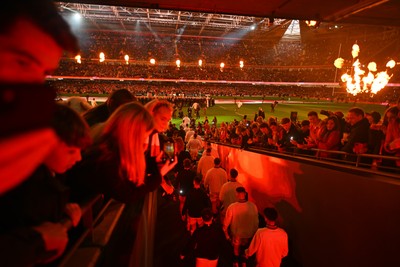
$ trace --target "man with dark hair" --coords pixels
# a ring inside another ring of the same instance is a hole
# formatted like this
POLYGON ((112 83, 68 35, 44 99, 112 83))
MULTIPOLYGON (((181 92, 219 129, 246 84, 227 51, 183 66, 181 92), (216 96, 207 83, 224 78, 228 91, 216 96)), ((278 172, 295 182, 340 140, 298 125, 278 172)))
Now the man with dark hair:
MULTIPOLYGON (((53 72, 57 67, 64 50, 76 55, 79 51, 77 39, 73 35, 67 23, 58 12, 57 8, 52 0, 4 0, 0 15, 0 80, 0 106, 4 107, 0 112, 0 185, 1 200, 6 202, 8 196, 24 188, 26 184, 33 182, 32 173, 49 158, 50 153, 59 146, 60 140, 52 126, 53 113, 55 108, 55 91, 48 87, 44 86, 45 77, 53 72)), ((18 225, 11 225, 19 230, 9 232, 6 227, 1 227, 0 237, 1 247, 0 266, 24 266, 36 264, 49 258, 43 257, 43 251, 55 251, 51 256, 59 256, 63 251, 68 240, 66 228, 55 221, 45 219, 35 223, 35 228, 28 226, 18 228, 18 225)), ((12 203, 17 204, 20 200, 11 196, 12 203)), ((49 205, 54 204, 51 200, 45 200, 44 204, 49 205)), ((29 196, 34 200, 38 196, 37 192, 29 196)), ((17 216, 21 216, 20 210, 13 210, 17 216)), ((10 210, 9 205, 5 204, 5 210, 10 210)), ((3 213, 2 218, 9 217, 3 213)), ((38 187, 39 191, 46 188, 38 187)), ((6 219, 1 222, 7 224, 6 219)))
POLYGON ((49 262, 60 256, 63 252, 68 241, 67 228, 59 222, 68 215, 71 219, 75 227, 79 221, 81 214, 79 206, 75 203, 68 203, 69 191, 61 182, 55 174, 63 174, 77 162, 81 160, 81 150, 88 146, 92 142, 89 133, 89 127, 80 115, 70 108, 58 103, 55 108, 54 116, 51 124, 59 139, 56 146, 52 149, 44 160, 42 165, 38 167, 32 175, 17 187, 4 194, 0 198, 0 211, 3 217, 0 223, 0 266, 29 266, 35 264, 49 262), (20 257, 23 252, 24 257, 20 257))
POLYGON ((189 159, 184 159, 183 164, 184 169, 178 172, 176 179, 176 187, 178 188, 179 192, 180 207, 180 211, 181 213, 185 202, 186 196, 192 189, 193 187, 193 181, 196 176, 196 172, 192 170, 192 161, 189 159))
POLYGON ((222 253, 226 242, 224 239, 224 234, 220 226, 213 223, 213 213, 211 209, 207 208, 202 210, 202 219, 204 224, 201 228, 196 229, 181 254, 181 259, 183 259, 193 251, 196 259, 196 267, 208 266, 213 267, 217 267, 219 257, 222 253))
POLYGON ((282 137, 278 142, 278 150, 281 151, 293 151, 293 150, 295 146, 292 141, 298 142, 299 140, 299 133, 295 126, 289 118, 283 118, 281 121, 281 125, 283 129, 283 132, 282 137))
POLYGON ((226 212, 226 216, 223 223, 223 229, 227 240, 231 241, 233 247, 234 259, 234 267, 239 266, 239 262, 245 263, 244 254, 244 249, 248 247, 253 236, 257 230, 259 225, 258 214, 258 210, 255 204, 249 201, 247 193, 244 187, 236 187, 236 196, 238 201, 234 203, 229 206, 226 212))
POLYGON ((187 226, 188 232, 189 230, 192 235, 198 226, 202 226, 204 222, 201 217, 202 210, 206 208, 210 208, 211 204, 209 199, 205 191, 201 187, 201 183, 202 179, 198 176, 196 176, 193 181, 193 189, 190 190, 185 200, 182 212, 182 217, 183 221, 187 215, 187 226))
POLYGON ((266 221, 266 227, 258 229, 253 238, 248 249, 246 249, 245 253, 246 257, 252 256, 253 254, 257 254, 256 255, 257 266, 278 267, 280 266, 282 258, 288 254, 288 238, 286 232, 281 228, 276 225, 276 222, 278 215, 277 211, 273 208, 264 208, 264 217, 266 221))
POLYGON ((126 89, 120 89, 112 92, 107 99, 105 103, 99 105, 85 112, 83 116, 89 125, 92 126, 98 123, 105 122, 109 117, 117 108, 123 104, 137 100, 132 93, 126 89))
MULTIPOLYGON (((368 137, 369 129, 370 125, 367 118, 364 117, 364 111, 359 108, 351 108, 348 112, 348 122, 350 125, 350 131, 347 138, 347 141, 344 145, 341 150, 348 153, 365 153, 367 150, 368 137)), ((350 160, 354 160, 351 157, 350 160)))

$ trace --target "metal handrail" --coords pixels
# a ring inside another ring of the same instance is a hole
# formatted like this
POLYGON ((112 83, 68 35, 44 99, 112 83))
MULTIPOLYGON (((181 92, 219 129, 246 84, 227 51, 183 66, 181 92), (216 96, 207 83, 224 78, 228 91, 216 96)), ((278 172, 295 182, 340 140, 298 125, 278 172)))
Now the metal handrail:
MULTIPOLYGON (((94 227, 102 217, 104 213, 107 209, 112 201, 111 198, 107 203, 102 206, 101 210, 97 213, 95 218, 93 218, 93 206, 104 197, 100 194, 95 196, 86 202, 80 205, 82 213, 82 220, 85 227, 85 230, 67 251, 65 252, 60 261, 57 265, 59 267, 66 266, 68 262, 80 246, 92 233, 94 227)), ((72 229, 72 222, 68 217, 60 221, 67 229, 72 229)))
MULTIPOLYGON (((385 173, 388 172, 400 172, 400 167, 394 167, 379 165, 374 165, 374 160, 380 162, 383 160, 400 161, 400 156, 391 156, 372 154, 354 154, 336 150, 330 150, 311 148, 312 149, 295 148, 294 152, 283 151, 279 151, 262 147, 249 145, 249 147, 244 149, 245 150, 258 153, 267 153, 270 155, 279 157, 283 155, 288 156, 311 160, 328 162, 332 162, 340 164, 344 166, 353 166, 357 168, 364 167, 363 170, 365 170, 365 167, 369 167, 373 170, 385 173), (373 160, 371 164, 364 163, 362 158, 369 158, 373 160), (329 153, 331 157, 320 157, 321 152, 329 153), (309 154, 299 153, 299 151, 310 151, 314 153, 311 155, 309 154), (346 160, 341 158, 350 158, 353 160, 346 160)), ((239 145, 235 145, 227 143, 223 143, 211 140, 208 141, 221 145, 229 146, 234 148, 243 149, 239 145)))

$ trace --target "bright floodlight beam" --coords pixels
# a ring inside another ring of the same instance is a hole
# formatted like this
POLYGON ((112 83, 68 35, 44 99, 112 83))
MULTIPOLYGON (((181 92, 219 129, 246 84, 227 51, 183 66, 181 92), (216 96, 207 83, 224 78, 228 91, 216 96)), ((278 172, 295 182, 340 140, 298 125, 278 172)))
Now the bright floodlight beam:
POLYGON ((73 15, 73 19, 76 21, 80 21, 82 19, 82 15, 78 12, 75 12, 73 15))

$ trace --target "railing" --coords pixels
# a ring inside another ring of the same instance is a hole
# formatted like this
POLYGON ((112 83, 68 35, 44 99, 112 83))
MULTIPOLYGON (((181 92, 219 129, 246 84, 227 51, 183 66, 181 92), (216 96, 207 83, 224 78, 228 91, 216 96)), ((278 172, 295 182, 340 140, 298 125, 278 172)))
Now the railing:
MULTIPOLYGON (((400 167, 396 167, 396 161, 400 161, 400 157, 396 156, 390 156, 371 154, 353 154, 341 151, 317 149, 306 149, 296 148, 292 151, 279 151, 256 146, 249 146, 243 150, 245 150, 257 153, 270 155, 277 157, 296 157, 297 159, 310 160, 320 163, 334 163, 344 166, 342 167, 350 166, 364 170, 368 169, 379 172, 386 173, 400 173, 400 167), (328 153, 329 156, 321 156, 321 153, 328 153), (393 163, 390 165, 381 164, 387 162, 393 163)), ((224 145, 237 148, 242 149, 239 145, 235 145, 217 142, 210 140, 212 142, 220 145, 224 145)))
MULTIPOLYGON (((125 206, 125 204, 116 201, 112 199, 103 204, 104 199, 103 195, 97 195, 86 202, 80 205, 82 212, 81 223, 83 227, 83 232, 79 234, 79 235, 73 243, 68 246, 62 257, 55 262, 49 264, 49 266, 70 267, 82 267, 95 266, 99 259, 103 250, 107 244, 125 206)), ((68 217, 60 221, 69 231, 72 227, 72 222, 68 217)))

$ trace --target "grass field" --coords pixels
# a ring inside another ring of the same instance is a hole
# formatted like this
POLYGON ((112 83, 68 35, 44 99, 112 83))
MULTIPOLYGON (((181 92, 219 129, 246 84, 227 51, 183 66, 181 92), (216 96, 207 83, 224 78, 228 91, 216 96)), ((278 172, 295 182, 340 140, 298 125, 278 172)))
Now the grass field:
MULTIPOLYGON (((345 115, 349 109, 353 107, 359 107, 363 109, 366 112, 377 111, 383 116, 386 106, 377 104, 366 104, 358 103, 354 106, 354 103, 334 103, 328 102, 320 104, 322 103, 314 104, 310 103, 304 104, 292 104, 286 103, 277 105, 274 114, 270 112, 270 103, 258 104, 243 104, 241 108, 235 112, 236 106, 235 104, 217 104, 214 106, 207 109, 207 116, 210 122, 215 115, 217 117, 218 125, 222 122, 232 122, 235 118, 240 121, 246 114, 249 120, 253 120, 255 112, 258 112, 258 108, 262 107, 266 114, 266 118, 273 117, 277 117, 279 120, 285 117, 290 117, 290 113, 293 111, 298 112, 298 119, 301 120, 307 119, 307 113, 312 110, 318 113, 322 110, 334 111, 342 111, 345 115)), ((173 119, 173 123, 179 124, 181 123, 181 119, 173 119)), ((202 109, 201 114, 200 122, 204 121, 204 113, 202 109)), ((320 115, 320 118, 326 118, 326 115, 320 115)), ((186 116, 187 108, 183 108, 186 116)))

